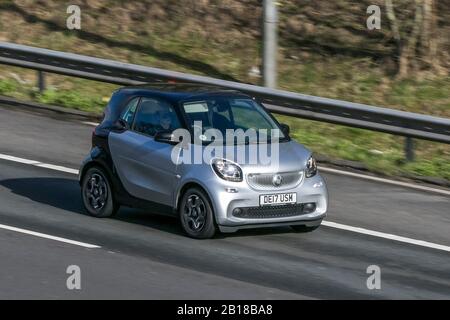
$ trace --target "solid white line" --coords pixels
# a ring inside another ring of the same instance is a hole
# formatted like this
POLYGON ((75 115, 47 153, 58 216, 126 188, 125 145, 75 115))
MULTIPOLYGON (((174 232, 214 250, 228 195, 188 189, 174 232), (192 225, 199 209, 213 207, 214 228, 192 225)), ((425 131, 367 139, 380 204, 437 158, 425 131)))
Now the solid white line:
POLYGON ((81 123, 92 126, 98 126, 99 124, 100 123, 86 121, 82 121, 81 123))
POLYGON ((16 162, 22 163, 24 164, 35 165, 40 163, 40 162, 32 160, 25 159, 12 156, 1 154, 0 155, 0 159, 16 162))
POLYGON ((332 173, 349 176, 379 182, 398 186, 415 189, 417 190, 430 192, 437 193, 445 195, 450 196, 450 190, 447 190, 418 185, 416 184, 398 181, 382 178, 361 174, 345 171, 330 168, 321 166, 319 166, 319 170, 325 172, 332 173))
POLYGON ((24 229, 9 226, 1 224, 0 223, 0 228, 3 229, 7 230, 21 233, 38 237, 57 241, 65 243, 79 246, 92 249, 98 248, 102 248, 99 246, 90 244, 59 237, 49 235, 24 229))
POLYGON ((75 169, 68 168, 61 166, 54 165, 43 163, 35 164, 35 166, 36 166, 53 170, 58 171, 69 173, 77 175, 79 171, 75 169))
MULTIPOLYGON (((403 237, 371 230, 355 227, 345 225, 328 221, 323 221, 322 224, 326 226, 335 228, 378 237, 402 242, 446 251, 450 252, 450 247, 419 240, 403 237)), ((78 170, 55 165, 47 164, 36 161, 0 154, 0 159, 12 161, 31 165, 74 174, 78 174, 78 170)), ((344 172, 347 174, 353 176, 359 176, 368 177, 374 180, 379 181, 384 179, 361 175, 348 172, 344 172)), ((344 173, 343 171, 322 167, 321 170, 323 171, 327 170, 331 172, 338 171, 337 173, 344 173)), ((407 186, 400 182, 391 181, 398 185, 407 186)), ((433 190, 446 192, 444 190, 434 189, 433 190)), ((424 188, 426 187, 416 186, 419 187, 424 188)))
POLYGON ((64 172, 77 175, 79 172, 78 170, 61 166, 44 163, 37 161, 21 158, 7 155, 3 154, 0 154, 0 159, 10 161, 31 165, 38 167, 49 169, 57 171, 64 172))
POLYGON ((375 231, 370 230, 362 228, 345 225, 329 221, 323 221, 322 225, 343 230, 369 235, 377 237, 406 243, 424 247, 436 249, 444 251, 450 252, 450 247, 448 246, 433 243, 421 240, 418 240, 386 233, 375 231))

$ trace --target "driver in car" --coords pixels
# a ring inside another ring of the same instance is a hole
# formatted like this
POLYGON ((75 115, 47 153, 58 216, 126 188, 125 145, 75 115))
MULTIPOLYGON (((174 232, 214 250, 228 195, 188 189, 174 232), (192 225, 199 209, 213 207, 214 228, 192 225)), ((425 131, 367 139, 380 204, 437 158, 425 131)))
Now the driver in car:
POLYGON ((172 123, 172 117, 169 111, 165 110, 161 110, 163 111, 158 112, 161 130, 167 131, 167 130, 171 129, 172 123))

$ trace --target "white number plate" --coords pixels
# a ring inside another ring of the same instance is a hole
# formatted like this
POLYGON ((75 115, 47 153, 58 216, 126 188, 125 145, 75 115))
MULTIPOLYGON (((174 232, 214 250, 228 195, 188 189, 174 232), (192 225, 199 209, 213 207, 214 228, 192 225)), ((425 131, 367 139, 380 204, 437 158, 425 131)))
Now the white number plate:
POLYGON ((282 193, 278 194, 260 195, 260 206, 271 205, 287 204, 296 203, 297 201, 296 196, 298 195, 295 193, 282 193))

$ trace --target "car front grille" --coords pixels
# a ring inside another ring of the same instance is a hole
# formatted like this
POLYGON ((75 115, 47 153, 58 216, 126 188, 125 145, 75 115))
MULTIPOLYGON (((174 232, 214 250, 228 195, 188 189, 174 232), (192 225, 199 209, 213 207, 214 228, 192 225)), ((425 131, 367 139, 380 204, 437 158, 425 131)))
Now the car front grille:
POLYGON ((302 215, 310 212, 304 212, 304 204, 291 204, 289 205, 263 206, 264 207, 252 207, 238 208, 233 210, 233 216, 240 218, 254 219, 269 218, 289 217, 293 216, 302 215))
POLYGON ((294 171, 296 172, 273 173, 251 173, 247 174, 247 182, 249 186, 256 190, 281 190, 294 188, 300 184, 303 178, 303 171, 294 171), (278 185, 274 183, 275 176, 279 176, 281 179, 281 183, 278 185))

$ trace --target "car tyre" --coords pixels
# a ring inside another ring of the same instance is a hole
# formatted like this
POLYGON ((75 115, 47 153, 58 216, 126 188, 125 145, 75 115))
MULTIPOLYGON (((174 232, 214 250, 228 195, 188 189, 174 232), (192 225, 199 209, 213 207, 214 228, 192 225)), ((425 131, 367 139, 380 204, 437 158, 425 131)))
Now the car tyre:
POLYGON ((118 210, 120 206, 114 199, 114 195, 113 195, 110 181, 104 171, 104 170, 99 167, 92 167, 87 171, 82 180, 82 196, 83 204, 87 212, 94 217, 103 218, 113 216, 118 210))
POLYGON ((185 233, 190 237, 197 239, 205 239, 212 238, 216 231, 216 229, 213 210, 209 198, 205 192, 198 188, 190 188, 183 195, 179 208, 179 213, 181 225, 185 233))

